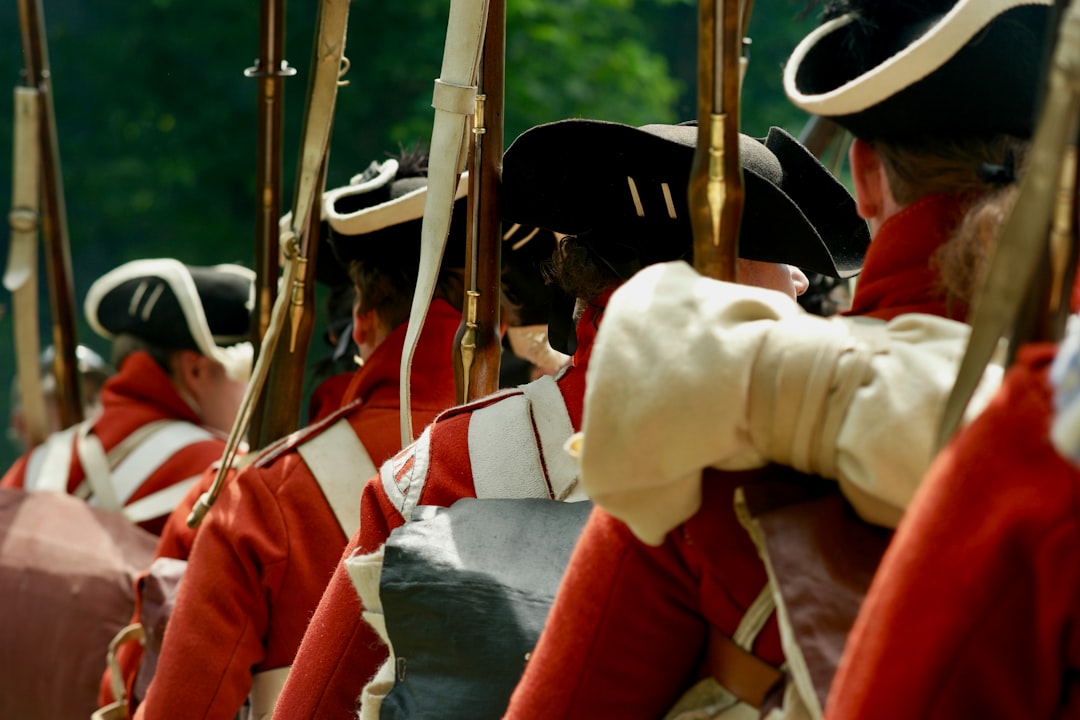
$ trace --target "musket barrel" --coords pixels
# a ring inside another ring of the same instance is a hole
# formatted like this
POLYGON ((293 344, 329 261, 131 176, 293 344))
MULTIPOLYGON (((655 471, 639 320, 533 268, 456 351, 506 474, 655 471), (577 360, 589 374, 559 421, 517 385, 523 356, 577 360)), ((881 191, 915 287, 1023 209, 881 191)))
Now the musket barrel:
MULTIPOLYGON (((255 186, 256 194, 254 262, 256 274, 255 314, 256 322, 252 330, 252 344, 258 354, 270 320, 270 315, 277 293, 277 283, 280 272, 279 219, 282 213, 281 188, 284 98, 284 78, 296 74, 284 59, 284 0, 263 0, 260 15, 260 50, 255 65, 244 72, 247 77, 255 78, 258 84, 257 102, 256 171, 255 186)), ((265 396, 259 396, 249 435, 254 438, 261 438, 265 396)))
POLYGON ((742 172, 739 157, 739 101, 742 16, 738 0, 699 0, 698 139, 688 190, 694 241, 694 266, 703 275, 726 281, 736 281, 738 238, 743 196, 742 172))
POLYGON ((247 77, 256 78, 258 85, 257 103, 255 247, 256 273, 259 285, 256 300, 256 315, 258 322, 253 338, 257 348, 269 322, 269 314, 276 292, 277 279, 280 272, 278 243, 279 231, 278 220, 282 214, 281 189, 284 95, 284 78, 295 74, 284 59, 284 0, 263 0, 260 18, 260 53, 255 65, 244 72, 247 77))
POLYGON ((304 363, 313 329, 314 271, 321 218, 321 204, 327 169, 333 115, 343 67, 349 0, 322 0, 319 6, 306 101, 292 207, 292 227, 301 240, 297 250, 295 279, 290 287, 282 288, 282 292, 289 294, 289 318, 285 323, 286 343, 260 349, 260 353, 270 352, 274 359, 269 368, 269 377, 256 404, 258 421, 253 423, 258 432, 252 433, 250 441, 255 447, 261 447, 297 429, 301 418, 304 363))
POLYGON ((60 159, 43 14, 41 0, 19 0, 19 6, 26 85, 38 89, 41 106, 39 111, 41 152, 42 210, 42 233, 51 310, 52 340, 55 349, 54 364, 57 402, 62 426, 67 427, 81 421, 83 412, 76 353, 77 341, 75 322, 75 308, 68 228, 60 168, 60 159))

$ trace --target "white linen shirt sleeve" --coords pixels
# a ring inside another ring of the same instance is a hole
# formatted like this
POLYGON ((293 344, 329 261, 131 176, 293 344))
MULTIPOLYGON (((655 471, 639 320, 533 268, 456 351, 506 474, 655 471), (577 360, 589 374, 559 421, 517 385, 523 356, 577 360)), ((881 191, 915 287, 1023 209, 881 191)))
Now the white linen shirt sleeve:
MULTIPOLYGON (((573 444, 579 457, 582 484, 594 501, 625 522, 642 541, 655 545, 700 508, 702 469, 745 470, 776 462, 837 481, 861 517, 878 525, 895 526, 932 459, 940 418, 968 340, 969 326, 932 315, 907 314, 886 322, 868 318, 812 316, 780 292, 704 279, 683 262, 649 266, 616 291, 605 313, 590 360, 582 434, 573 444)), ((1001 367, 990 366, 967 412, 970 421, 1000 383, 1001 367)))

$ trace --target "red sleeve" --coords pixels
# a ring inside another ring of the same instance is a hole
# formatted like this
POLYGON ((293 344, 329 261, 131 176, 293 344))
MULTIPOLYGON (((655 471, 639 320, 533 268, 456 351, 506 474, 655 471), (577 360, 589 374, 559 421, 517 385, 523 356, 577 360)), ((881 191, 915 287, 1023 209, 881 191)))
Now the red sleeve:
POLYGON ((259 469, 250 468, 225 487, 198 531, 173 613, 170 618, 156 672, 144 703, 138 708, 135 718, 171 718, 232 720, 250 691, 252 671, 264 660, 264 639, 269 623, 269 602, 276 589, 267 585, 287 561, 288 534, 277 499, 264 482, 257 482, 251 474, 259 469))
MULTIPOLYGON (((198 526, 192 528, 188 526, 187 521, 194 506, 202 494, 210 489, 218 470, 218 462, 204 470, 200 477, 191 487, 167 518, 161 533, 155 553, 155 558, 164 557, 187 560, 191 551, 198 526)), ((226 486, 235 481, 238 471, 231 469, 227 473, 225 479, 226 486)))
POLYGON ((0 488, 17 489, 23 488, 25 480, 25 471, 29 459, 30 453, 25 453, 9 468, 0 481, 0 488))
POLYGON ((1056 718, 1077 716, 1078 641, 1076 616, 1080 601, 1077 471, 1058 456, 1048 441, 1048 420, 1052 413, 1044 372, 1050 356, 1045 350, 1037 355, 1028 351, 1009 374, 997 398, 978 420, 960 434, 935 462, 897 532, 870 589, 849 641, 825 711, 830 720, 873 717, 880 720, 955 718, 1056 718))
POLYGON ((707 625, 698 608, 697 585, 693 572, 683 564, 671 535, 662 547, 652 548, 637 542, 622 523, 596 508, 582 532, 544 630, 511 701, 505 718, 528 720, 539 718, 662 717, 695 678, 707 634, 707 625))

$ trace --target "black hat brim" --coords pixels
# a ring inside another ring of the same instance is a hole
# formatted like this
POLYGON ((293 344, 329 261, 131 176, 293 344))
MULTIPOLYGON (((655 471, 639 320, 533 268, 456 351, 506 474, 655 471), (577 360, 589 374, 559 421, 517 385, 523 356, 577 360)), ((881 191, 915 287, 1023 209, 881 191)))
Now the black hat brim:
MULTIPOLYGON (((390 169, 367 183, 356 183, 324 193, 323 216, 330 229, 328 240, 334 256, 343 267, 347 267, 351 261, 392 257, 397 263, 419 265, 421 229, 426 198, 426 183, 422 178, 412 177, 396 179, 397 162, 387 161, 382 167, 390 169), (409 189, 405 192, 399 191, 402 186, 409 189)), ((442 267, 463 267, 465 256, 467 175, 463 175, 459 182, 457 198, 453 207, 450 230, 442 263, 442 267)))
MULTIPOLYGON (((614 264, 623 265, 629 253, 642 265, 692 257, 692 239, 687 190, 698 130, 691 126, 656 125, 639 128, 612 122, 574 119, 538 126, 520 135, 504 154, 502 204, 504 220, 543 227, 559 233, 577 235, 612 228, 603 235, 627 237, 627 245, 592 248, 614 264)), ((777 157, 765 143, 742 135, 739 148, 744 172, 745 198, 738 253, 743 259, 787 263, 829 276, 844 277, 857 273, 869 237, 865 224, 858 220, 850 195, 807 150, 777 128, 770 135, 783 157, 777 157), (817 193, 825 200, 824 204, 846 220, 830 223, 825 237, 798 207, 817 193), (784 189, 796 179, 802 188, 798 202, 784 189), (798 171, 785 183, 783 162, 797 166, 798 171), (843 261, 836 262, 829 244, 841 246, 843 261), (837 239, 834 231, 842 225, 845 236, 837 239)))
POLYGON ((863 139, 1003 133, 1028 138, 1033 131, 1051 15, 1050 0, 960 0, 946 13, 903 27, 861 18, 855 12, 830 20, 804 38, 790 57, 784 72, 784 87, 793 104, 810 113, 828 117, 863 139))
POLYGON ((133 260, 107 273, 93 283, 86 296, 84 307, 88 323, 100 336, 110 339, 123 334, 135 336, 152 345, 166 349, 191 349, 208 356, 214 356, 217 349, 248 341, 251 328, 254 296, 254 272, 235 264, 204 267, 187 266, 172 258, 133 260))

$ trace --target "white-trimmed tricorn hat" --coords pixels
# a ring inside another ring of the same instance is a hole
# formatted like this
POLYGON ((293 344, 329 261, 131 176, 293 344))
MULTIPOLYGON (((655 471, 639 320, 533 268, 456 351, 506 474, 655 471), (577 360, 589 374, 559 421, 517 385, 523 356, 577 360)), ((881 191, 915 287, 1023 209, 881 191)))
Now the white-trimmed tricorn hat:
POLYGON ((786 64, 783 80, 788 99, 806 112, 830 118, 863 139, 894 139, 920 135, 1009 134, 1026 138, 1033 133, 1037 96, 1041 86, 1046 50, 1050 42, 1051 0, 841 0, 830 4, 820 25, 799 43, 786 64))
POLYGON ((250 369, 251 355, 250 334, 254 301, 255 272, 239 265, 191 266, 171 258, 136 260, 123 264, 97 279, 88 290, 84 303, 84 311, 91 329, 108 340, 127 333, 160 348, 193 350, 221 362, 233 378, 243 378, 250 369))
MULTIPOLYGON (((501 202, 504 222, 518 222, 577 237, 624 279, 648 264, 692 257, 692 235, 687 190, 698 131, 693 125, 647 125, 640 128, 600 120, 570 119, 537 126, 521 134, 504 153, 501 202)), ((743 259, 790 264, 832 277, 848 277, 858 272, 870 238, 866 224, 857 214, 852 196, 809 151, 782 129, 773 127, 763 140, 740 135, 740 157, 743 169, 745 194, 738 253, 743 259)))
MULTIPOLYGON (((344 267, 350 260, 373 256, 378 257, 395 256, 417 268, 419 263, 421 226, 427 194, 427 156, 417 153, 407 153, 400 159, 392 158, 381 162, 372 162, 365 171, 354 176, 347 185, 326 191, 323 195, 323 218, 330 228, 330 243, 336 256, 344 267)), ((467 175, 463 175, 458 184, 450 231, 443 261, 444 267, 461 267, 464 263, 465 252, 467 175)))

